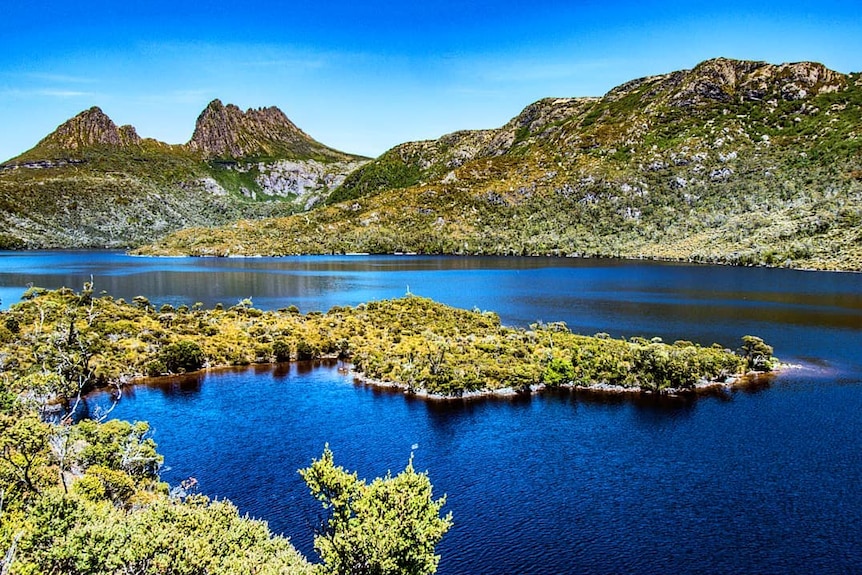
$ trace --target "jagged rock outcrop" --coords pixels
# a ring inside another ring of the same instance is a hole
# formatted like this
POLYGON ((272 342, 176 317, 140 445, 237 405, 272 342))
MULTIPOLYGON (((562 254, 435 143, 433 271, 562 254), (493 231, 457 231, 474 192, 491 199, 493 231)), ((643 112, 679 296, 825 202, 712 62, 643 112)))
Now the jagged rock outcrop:
POLYGON ((223 224, 239 219, 283 215, 306 209, 325 198, 352 171, 368 160, 326 147, 300 130, 277 107, 243 111, 215 100, 201 114, 193 137, 189 145, 172 145, 140 137, 132 126, 117 126, 99 107, 93 107, 65 122, 32 149, 0 166, 0 229, 0 247, 120 247, 153 240, 162 235, 184 227, 223 224))
POLYGON ((338 188, 344 181, 349 173, 362 166, 367 161, 363 160, 324 162, 313 160, 280 160, 275 162, 257 164, 256 169, 257 175, 255 180, 264 194, 286 198, 294 198, 296 203, 306 209, 326 199, 332 191, 338 188))
POLYGON ((34 149, 55 152, 67 151, 74 152, 89 148, 102 146, 125 147, 141 144, 141 139, 136 132, 134 127, 127 125, 118 127, 99 107, 95 106, 82 112, 59 126, 55 131, 39 142, 34 149))
MULTIPOLYGON (((673 106, 686 107, 709 104, 716 102, 757 102, 770 99, 785 100, 798 100, 814 95, 836 91, 847 85, 843 75, 831 70, 818 63, 806 62, 775 65, 764 62, 742 61, 719 58, 704 62, 690 71, 677 76, 681 81, 678 87, 669 82, 673 88, 669 101, 673 106)), ((674 75, 664 76, 668 80, 676 79, 674 75)))
POLYGON ((348 159, 348 155, 330 148, 318 142, 301 130, 277 107, 250 109, 244 112, 233 104, 225 105, 217 98, 209 104, 198 118, 193 136, 187 145, 189 149, 209 159, 244 159, 265 158, 318 159, 331 161, 348 159))

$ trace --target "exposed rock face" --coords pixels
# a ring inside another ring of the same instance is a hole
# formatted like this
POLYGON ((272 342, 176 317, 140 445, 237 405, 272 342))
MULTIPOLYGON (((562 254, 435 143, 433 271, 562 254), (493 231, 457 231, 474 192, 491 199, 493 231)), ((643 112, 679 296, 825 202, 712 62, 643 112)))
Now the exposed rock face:
POLYGON ((676 107, 687 108, 718 103, 763 101, 768 99, 787 100, 797 100, 818 94, 836 91, 846 86, 846 78, 841 74, 831 70, 819 63, 805 62, 776 65, 764 62, 731 60, 723 57, 703 62, 691 70, 676 72, 670 74, 639 79, 615 88, 606 97, 617 99, 638 89, 645 83, 653 83, 655 88, 651 96, 676 107))
POLYGON ((504 126, 496 130, 460 131, 432 140, 400 144, 349 177, 343 188, 330 198, 330 202, 351 199, 389 187, 404 187, 446 176, 448 171, 475 160, 507 155, 519 144, 533 142, 553 142, 557 148, 573 150, 595 149, 599 146, 624 146, 630 149, 639 145, 654 126, 674 122, 673 118, 683 116, 706 118, 725 106, 762 102, 765 108, 774 108, 778 101, 797 101, 847 88, 847 77, 818 63, 806 62, 775 65, 763 62, 717 58, 701 63, 692 69, 636 79, 614 88, 601 98, 547 98, 531 104, 504 126))
POLYGON ((250 109, 245 113, 232 103, 224 106, 218 98, 209 104, 198 118, 193 136, 188 144, 189 148, 202 154, 207 157, 236 158, 269 153, 267 145, 279 140, 286 141, 295 141, 305 135, 277 108, 250 109))
POLYGON ((282 157, 309 158, 314 157, 328 160, 347 159, 346 155, 331 149, 316 141, 293 124, 281 110, 275 107, 251 109, 244 112, 231 103, 226 106, 218 98, 210 103, 198 118, 193 136, 188 144, 188 148, 201 154, 206 158, 227 158, 234 159, 282 157))
POLYGON ((40 142, 37 147, 45 147, 60 150, 70 150, 75 151, 96 146, 106 146, 127 147, 140 144, 141 140, 132 126, 123 126, 118 128, 114 122, 98 107, 94 107, 82 112, 58 127, 55 131, 40 142))
POLYGON ((266 194, 283 197, 296 196, 302 200, 302 204, 307 208, 322 198, 325 194, 341 185, 349 172, 361 166, 363 162, 339 162, 325 164, 314 160, 304 161, 284 160, 267 164, 261 162, 258 166, 257 182, 266 194))

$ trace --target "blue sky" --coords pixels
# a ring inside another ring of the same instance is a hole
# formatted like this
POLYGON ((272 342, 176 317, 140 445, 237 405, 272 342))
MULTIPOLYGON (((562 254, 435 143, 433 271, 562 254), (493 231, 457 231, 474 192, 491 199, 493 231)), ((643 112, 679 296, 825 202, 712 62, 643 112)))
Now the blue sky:
POLYGON ((190 139, 198 113, 215 97, 244 108, 277 105, 300 127, 323 143, 350 152, 374 156, 403 141, 433 138, 455 130, 499 127, 532 101, 551 96, 599 96, 629 79, 691 67, 703 60, 720 56, 776 62, 815 60, 841 72, 862 71, 862 7, 858 1, 780 2, 617 1, 439 2, 338 1, 270 2, 110 1, 5 0, 0 38, 0 161, 27 150, 67 118, 98 104, 117 124, 133 124, 140 135, 178 144, 190 139))

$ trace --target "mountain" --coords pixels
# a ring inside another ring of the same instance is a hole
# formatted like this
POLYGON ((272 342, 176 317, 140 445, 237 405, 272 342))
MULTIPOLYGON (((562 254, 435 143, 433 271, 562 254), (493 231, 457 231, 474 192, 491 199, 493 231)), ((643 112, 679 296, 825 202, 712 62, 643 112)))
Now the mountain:
POLYGON ((254 159, 269 158, 316 159, 323 161, 346 161, 351 159, 350 155, 332 149, 316 141, 293 124, 283 112, 275 107, 251 109, 244 112, 231 103, 225 106, 217 99, 208 105, 198 118, 193 136, 188 144, 190 150, 201 153, 206 158, 254 159))
POLYGON ((192 139, 186 145, 171 145, 139 136, 133 126, 117 126, 102 110, 95 106, 68 120, 30 150, 0 166, 0 248, 91 247, 124 247, 154 240, 170 232, 187 227, 226 224, 242 218, 256 218, 300 212, 323 199, 367 159, 344 153, 320 144, 295 126, 280 109, 274 107, 243 112, 238 107, 215 100, 199 116, 192 139))
POLYGON ((125 148, 141 144, 141 140, 133 126, 123 126, 118 128, 110 118, 98 107, 93 107, 74 117, 58 127, 54 132, 40 142, 35 149, 44 154, 50 150, 56 155, 69 151, 83 150, 97 146, 111 146, 125 148))
POLYGON ((195 230, 180 232, 143 251, 148 253, 237 254, 280 254, 334 252, 408 252, 474 254, 518 254, 649 258, 831 269, 862 270, 862 86, 859 74, 841 74, 814 62, 774 64, 716 58, 690 69, 629 81, 599 98, 548 98, 532 104, 500 129, 456 132, 436 140, 401 144, 349 175, 323 205, 302 216, 242 223, 202 235, 195 230))

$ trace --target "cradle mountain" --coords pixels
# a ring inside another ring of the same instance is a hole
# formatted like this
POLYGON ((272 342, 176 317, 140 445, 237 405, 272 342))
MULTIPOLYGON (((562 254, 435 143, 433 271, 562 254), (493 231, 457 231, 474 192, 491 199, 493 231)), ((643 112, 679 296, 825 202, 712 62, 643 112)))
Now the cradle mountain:
POLYGON ((117 126, 99 107, 93 107, 65 122, 32 149, 0 166, 0 247, 52 248, 83 247, 125 247, 156 239, 172 231, 196 225, 208 226, 233 222, 238 219, 282 215, 304 210, 327 196, 352 171, 367 159, 338 151, 321 144, 299 129, 276 107, 243 111, 214 99, 199 116, 191 140, 185 145, 171 145, 139 136, 133 126, 117 126))

